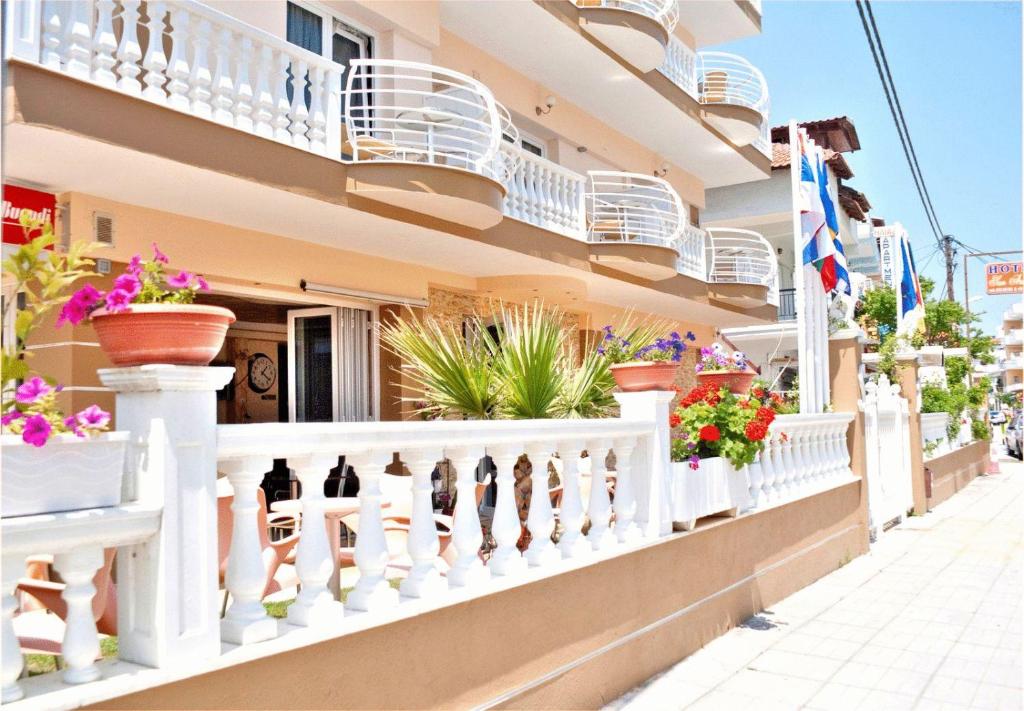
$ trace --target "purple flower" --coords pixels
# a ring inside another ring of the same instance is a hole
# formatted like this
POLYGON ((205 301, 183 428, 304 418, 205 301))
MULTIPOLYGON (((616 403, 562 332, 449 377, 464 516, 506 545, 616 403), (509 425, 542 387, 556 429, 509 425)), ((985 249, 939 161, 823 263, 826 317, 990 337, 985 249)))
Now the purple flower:
POLYGON ((23 413, 17 410, 13 409, 5 413, 0 419, 0 425, 7 426, 13 422, 23 417, 23 413))
POLYGON ((95 428, 102 428, 108 425, 112 416, 98 406, 94 404, 74 415, 77 422, 84 427, 95 428))
POLYGON ((697 455, 692 455, 689 459, 689 467, 693 470, 699 469, 699 464, 700 460, 697 455))
POLYGON ((686 339, 692 342, 696 340, 696 336, 694 335, 692 331, 688 331, 686 335, 686 339))
POLYGON ((37 399, 50 393, 53 389, 41 378, 37 376, 19 386, 16 391, 15 398, 18 403, 29 404, 34 403, 37 399))
POLYGON ((42 415, 37 414, 31 416, 26 419, 22 435, 23 441, 36 447, 42 447, 48 439, 52 431, 52 428, 48 420, 42 415))
POLYGON ((142 272, 142 260, 140 255, 136 254, 131 259, 126 268, 126 273, 132 275, 136 276, 142 272))
POLYGON ((135 274, 131 273, 125 273, 118 277, 114 283, 114 290, 120 290, 128 293, 133 299, 141 290, 141 282, 135 274))
POLYGON ((205 291, 209 291, 210 287, 208 283, 202 275, 196 275, 196 282, 200 290, 205 291))
POLYGON ((68 322, 76 326, 87 316, 89 312, 103 297, 103 293, 90 284, 87 284, 73 294, 71 298, 65 303, 60 312, 56 323, 58 327, 68 322))
POLYGON ((73 433, 80 438, 84 438, 87 434, 81 429, 80 429, 76 420, 75 416, 70 416, 64 419, 64 426, 68 428, 73 433))
POLYGON ((692 442, 688 442, 686 447, 690 450, 692 450, 696 448, 696 443, 692 442))
POLYGON ((133 298, 127 291, 116 289, 108 294, 106 298, 106 309, 112 313, 117 313, 126 311, 133 298))
POLYGON ((177 289, 182 289, 187 288, 193 279, 193 275, 186 271, 181 271, 176 275, 167 278, 167 282, 170 287, 177 289))
POLYGON ((169 263, 168 257, 160 251, 158 247, 156 242, 152 242, 152 246, 154 253, 154 261, 159 262, 165 264, 169 263))

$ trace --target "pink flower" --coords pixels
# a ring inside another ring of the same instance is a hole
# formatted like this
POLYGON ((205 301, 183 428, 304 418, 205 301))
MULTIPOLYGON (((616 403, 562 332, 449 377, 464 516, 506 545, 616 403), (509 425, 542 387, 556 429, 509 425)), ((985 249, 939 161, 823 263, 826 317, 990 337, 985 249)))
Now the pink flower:
POLYGON ((58 327, 68 322, 75 326, 84 319, 99 300, 103 299, 103 293, 90 284, 87 284, 73 294, 69 301, 65 303, 60 312, 56 323, 58 327))
POLYGON ((689 459, 689 467, 693 470, 699 469, 699 464, 700 460, 697 455, 692 455, 689 459))
POLYGON ((15 398, 18 403, 29 404, 33 403, 39 398, 51 392, 52 388, 41 378, 37 376, 19 386, 16 391, 15 398))
POLYGON ((180 271, 177 275, 168 277, 167 282, 170 287, 177 289, 182 289, 187 288, 193 279, 194 275, 186 271, 180 271))
POLYGON ((131 259, 126 268, 126 273, 128 274, 137 276, 142 270, 142 261, 140 255, 136 254, 131 259))
POLYGON ((20 411, 12 409, 5 413, 0 419, 0 426, 8 426, 13 422, 23 417, 23 415, 20 411))
POLYGON ((196 275, 196 282, 200 290, 205 291, 209 291, 210 289, 208 282, 204 278, 204 277, 200 275, 196 275))
POLYGON ((118 277, 114 283, 114 289, 124 291, 129 293, 133 299, 141 290, 141 282, 135 274, 129 273, 125 273, 118 277))
POLYGON ((111 417, 109 413, 103 410, 97 405, 93 404, 75 415, 75 419, 81 426, 91 428, 103 428, 109 424, 111 417))
POLYGON ((106 309, 112 313, 117 313, 126 311, 133 298, 131 294, 123 290, 115 289, 108 294, 106 298, 106 309))
POLYGON ((52 428, 48 420, 42 415, 37 414, 31 416, 26 419, 22 436, 23 441, 36 447, 41 447, 45 444, 52 432, 52 428))
POLYGON ((161 263, 165 264, 169 263, 168 257, 160 251, 158 247, 156 242, 152 242, 152 246, 154 253, 154 260, 161 263))
POLYGON ((76 421, 75 416, 70 416, 64 419, 64 425, 73 433, 80 438, 84 438, 87 434, 81 429, 80 429, 76 421))

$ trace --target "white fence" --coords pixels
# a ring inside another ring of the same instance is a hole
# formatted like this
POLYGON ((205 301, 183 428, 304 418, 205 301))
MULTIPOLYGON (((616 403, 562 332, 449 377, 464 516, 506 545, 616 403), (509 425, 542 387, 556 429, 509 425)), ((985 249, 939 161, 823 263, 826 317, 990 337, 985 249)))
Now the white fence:
POLYGON ((586 240, 586 224, 584 198, 586 190, 586 178, 582 175, 505 142, 502 149, 509 163, 515 166, 507 185, 508 191, 503 204, 503 211, 506 216, 580 240, 586 240))
POLYGON ((678 21, 679 8, 678 4, 679 0, 575 0, 576 6, 589 8, 596 7, 624 10, 645 16, 660 23, 670 35, 673 31, 678 21))
POLYGON ((681 233, 685 221, 684 206, 678 194, 667 181, 657 177, 640 174, 611 171, 589 171, 586 196, 587 240, 594 242, 621 242, 673 246, 681 233))
POLYGON ((711 238, 709 242, 708 268, 709 272, 708 281, 722 283, 741 283, 768 286, 768 303, 778 306, 778 266, 775 251, 769 242, 760 234, 751 230, 727 228, 708 228, 711 238))
POLYGON ((899 384, 891 384, 885 375, 881 374, 876 382, 868 382, 861 405, 865 416, 865 435, 868 488, 869 524, 873 538, 881 535, 891 522, 901 522, 913 505, 908 401, 901 396, 899 384))
MULTIPOLYGON (((668 412, 673 393, 619 394, 622 417, 602 420, 468 421, 215 425, 215 391, 231 378, 231 368, 147 367, 101 371, 103 382, 116 391, 119 422, 133 438, 126 474, 131 503, 107 509, 1 520, 4 548, 3 688, 12 708, 65 708, 92 703, 253 658, 258 643, 275 637, 274 654, 393 620, 403 605, 415 605, 415 614, 633 550, 671 532, 668 412), (294 566, 301 586, 284 622, 269 618, 262 604, 267 572, 262 555, 257 488, 275 459, 285 459, 302 484, 300 521, 321 521, 330 502, 323 494, 323 482, 342 454, 360 476, 354 560, 359 576, 343 605, 330 587, 334 550, 323 525, 302 525, 294 566), (55 566, 64 578, 68 615, 63 647, 67 663, 62 686, 48 675, 18 680, 23 663, 12 620, 19 607, 13 593, 27 555, 56 553, 55 566), (478 468, 489 468, 496 480, 497 496, 489 533, 494 537, 488 558, 480 555, 483 536, 476 506, 458 504, 450 532, 439 533, 431 503, 431 475, 436 463, 446 458, 456 471, 457 502, 474 502, 478 468), (116 587, 120 662, 96 661, 99 645, 92 607, 94 575, 104 562, 103 550, 118 547, 116 587), (545 484, 551 470, 564 490, 556 513, 548 496, 531 496, 524 530, 516 504, 514 468, 528 460, 545 484), (217 470, 233 487, 231 535, 224 580, 231 602, 222 620, 217 568, 218 548, 217 470), (385 569, 399 554, 409 570, 397 591, 385 581, 385 569), (384 473, 396 451, 412 475, 405 478, 384 473), (533 538, 524 553, 516 546, 525 530, 533 538), (403 511, 408 518, 402 526, 383 520, 403 511), (557 522, 561 532, 556 544, 551 537, 557 522), (614 471, 605 466, 614 452, 614 471), (441 535, 449 549, 441 556, 441 535), (316 627, 315 637, 301 632, 316 627)), ((845 435, 851 415, 779 416, 764 455, 746 471, 753 509, 803 497, 851 479, 845 435)))
POLYGON ((951 445, 948 436, 949 413, 943 412, 935 413, 921 413, 921 430, 922 446, 924 450, 924 459, 928 459, 946 454, 957 447, 951 445))

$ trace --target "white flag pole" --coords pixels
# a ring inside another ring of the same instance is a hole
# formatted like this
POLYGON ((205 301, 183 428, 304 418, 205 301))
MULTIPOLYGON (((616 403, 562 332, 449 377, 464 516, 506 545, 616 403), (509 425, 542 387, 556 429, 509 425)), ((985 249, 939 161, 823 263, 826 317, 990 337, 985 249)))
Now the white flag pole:
POLYGON ((800 152, 799 147, 800 131, 795 120, 790 120, 789 125, 789 133, 793 239, 794 259, 794 297, 798 334, 798 376, 800 413, 813 413, 814 374, 809 352, 807 328, 810 302, 805 296, 806 292, 804 275, 802 233, 800 214, 800 152))

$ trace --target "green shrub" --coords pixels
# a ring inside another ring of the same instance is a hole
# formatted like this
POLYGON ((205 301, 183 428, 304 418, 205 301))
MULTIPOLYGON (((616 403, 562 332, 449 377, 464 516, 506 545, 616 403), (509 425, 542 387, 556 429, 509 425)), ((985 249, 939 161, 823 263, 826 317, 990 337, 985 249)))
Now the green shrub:
POLYGON ((973 439, 987 441, 991 439, 991 432, 989 427, 983 420, 973 419, 971 426, 971 431, 973 439))

